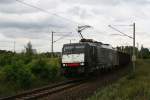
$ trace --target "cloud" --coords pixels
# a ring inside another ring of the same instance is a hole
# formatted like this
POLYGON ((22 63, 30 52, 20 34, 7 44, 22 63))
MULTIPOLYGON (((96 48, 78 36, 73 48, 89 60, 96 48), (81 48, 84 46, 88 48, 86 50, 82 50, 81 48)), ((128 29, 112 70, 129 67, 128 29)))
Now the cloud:
MULTIPOLYGON (((45 39, 49 39, 51 31, 64 32, 73 32, 71 38, 69 35, 69 39, 75 38, 80 39, 76 31, 78 25, 88 24, 94 27, 88 30, 83 30, 83 35, 88 38, 93 38, 99 41, 110 43, 115 46, 121 43, 127 45, 126 41, 129 41, 128 44, 132 44, 132 40, 122 37, 113 37, 109 34, 116 33, 117 32, 109 28, 108 29, 108 25, 119 24, 123 24, 127 25, 136 22, 136 31, 143 31, 149 32, 149 24, 150 16, 149 12, 150 8, 150 0, 78 0, 80 1, 74 0, 43 0, 45 1, 37 0, 22 0, 25 2, 36 6, 46 10, 51 13, 46 13, 37 9, 27 6, 13 0, 0 0, 0 36, 2 35, 6 39, 23 40, 33 40, 36 48, 37 45, 42 45, 45 47, 47 47, 49 42, 46 41, 44 45, 42 43, 45 39), (38 39, 40 42, 37 42, 38 39)), ((143 35, 139 34, 141 38, 139 38, 137 33, 137 41, 143 43, 147 46, 148 42, 149 33, 143 35), (142 37, 145 38, 146 42, 141 40, 142 37)), ((132 30, 128 28, 122 27, 116 27, 120 30, 131 35, 132 35, 132 30)), ((64 40, 59 43, 55 45, 57 49, 61 50, 62 44, 67 43, 71 40, 64 40)), ((64 35, 63 33, 56 33, 55 38, 57 39, 64 35)), ((42 48, 43 51, 48 49, 42 48)), ((0 38, 0 39, 4 39, 4 38, 0 38)))
POLYGON ((76 0, 64 0, 65 2, 70 3, 82 4, 82 5, 86 4, 87 5, 97 5, 95 6, 100 5, 105 5, 103 4, 108 5, 115 5, 120 3, 120 0, 87 0, 89 1, 85 0, 81 0, 77 2, 76 0))
POLYGON ((69 31, 73 31, 69 29, 73 28, 72 27, 72 23, 68 22, 70 21, 62 20, 62 19, 57 17, 53 15, 49 15, 42 12, 38 12, 40 13, 33 13, 25 14, 8 14, 0 13, 0 20, 1 18, 0 25, 0 29, 1 34, 2 34, 8 37, 15 38, 27 37, 30 38, 39 38, 42 36, 40 35, 49 34, 50 31, 64 31, 68 30, 69 31))
POLYGON ((75 4, 86 5, 99 6, 103 5, 107 6, 105 5, 111 6, 109 5, 115 6, 119 5, 123 3, 130 4, 134 4, 138 5, 136 4, 141 5, 146 4, 150 4, 150 1, 148 0, 81 0, 77 2, 76 0, 62 0, 65 1, 67 3, 75 4))
POLYGON ((2 5, 3 4, 9 4, 17 2, 14 0, 0 0, 0 4, 2 5))
POLYGON ((0 0, 0 12, 7 13, 14 13, 12 14, 17 13, 15 14, 20 13, 20 14, 29 13, 33 13, 41 11, 39 9, 35 9, 37 8, 35 7, 45 9, 46 10, 50 12, 55 12, 57 8, 59 5, 60 4, 62 3, 58 2, 60 0, 54 0, 56 1, 50 0, 51 1, 46 0, 42 2, 39 1, 41 0, 0 0), (34 7, 33 7, 29 5, 33 5, 34 7))
POLYGON ((6 0, 5 3, 0 1, 0 12, 2 13, 15 14, 31 13, 37 12, 37 9, 33 9, 33 7, 31 10, 31 8, 17 2, 10 2, 12 1, 16 1, 14 0, 6 0))
POLYGON ((73 6, 68 9, 67 12, 68 13, 73 17, 78 17, 83 20, 86 19, 91 18, 93 16, 91 12, 91 9, 87 8, 89 7, 84 6, 80 7, 82 6, 76 6, 78 5, 74 6, 73 6))
POLYGON ((32 29, 37 29, 37 30, 39 29, 51 27, 59 28, 63 28, 65 27, 65 23, 62 21, 63 22, 59 21, 58 21, 54 18, 56 17, 49 17, 42 19, 44 18, 36 18, 36 16, 34 20, 32 17, 30 18, 26 18, 24 17, 29 17, 31 16, 23 15, 21 16, 15 16, 14 18, 10 18, 11 16, 9 18, 2 20, 0 24, 0 28, 12 28, 25 29, 29 30, 32 29))

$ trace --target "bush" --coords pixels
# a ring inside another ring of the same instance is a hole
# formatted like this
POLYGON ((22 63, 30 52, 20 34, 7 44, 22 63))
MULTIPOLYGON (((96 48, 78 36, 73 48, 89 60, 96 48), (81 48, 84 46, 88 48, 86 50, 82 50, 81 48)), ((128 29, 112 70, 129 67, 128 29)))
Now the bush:
POLYGON ((22 61, 16 61, 18 62, 14 62, 10 67, 10 65, 6 66, 3 70, 3 74, 4 74, 3 76, 4 82, 9 83, 17 84, 15 85, 21 88, 29 88, 31 86, 32 80, 32 75, 29 70, 26 69, 25 66, 22 61))
POLYGON ((37 59, 39 60, 34 61, 32 65, 30 65, 31 67, 31 71, 37 78, 41 79, 52 80, 56 77, 57 73, 57 69, 58 71, 57 67, 56 67, 53 65, 47 63, 46 60, 39 58, 41 59, 37 59))
POLYGON ((2 66, 2 67, 6 65, 11 64, 12 58, 12 56, 10 55, 5 54, 7 55, 0 55, 0 66, 2 66))
POLYGON ((44 79, 50 79, 51 71, 50 66, 46 63, 47 62, 42 59, 37 59, 39 60, 34 61, 32 65, 31 66, 31 71, 37 78, 44 79))
POLYGON ((7 96, 8 95, 14 94, 21 91, 25 89, 38 87, 41 86, 48 84, 49 84, 50 80, 52 82, 54 82, 60 79, 61 77, 57 75, 59 68, 59 58, 51 59, 43 55, 38 54, 28 55, 26 53, 22 53, 18 54, 16 53, 8 54, 10 53, 6 53, 4 54, 0 54, 0 96, 5 95, 7 96), (57 76, 57 80, 55 80, 56 78, 57 76))
POLYGON ((58 67, 53 65, 52 67, 51 65, 51 71, 50 78, 51 80, 55 80, 56 76, 57 78, 58 72, 58 67))

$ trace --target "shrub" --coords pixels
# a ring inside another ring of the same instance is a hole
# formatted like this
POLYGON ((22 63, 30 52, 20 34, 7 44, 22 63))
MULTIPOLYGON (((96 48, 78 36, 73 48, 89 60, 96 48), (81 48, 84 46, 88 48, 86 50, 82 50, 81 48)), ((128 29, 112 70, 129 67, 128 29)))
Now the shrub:
POLYGON ((12 56, 5 54, 7 55, 0 55, 0 66, 6 66, 4 65, 8 64, 6 65, 11 64, 12 56))
POLYGON ((55 80, 56 76, 57 78, 58 72, 58 67, 56 65, 52 65, 54 66, 51 66, 51 70, 50 79, 55 80))
POLYGON ((49 79, 50 77, 49 78, 51 71, 50 66, 47 65, 49 64, 45 63, 47 62, 42 59, 39 59, 34 62, 33 63, 31 66, 31 71, 37 78, 44 79, 49 79))
POLYGON ((15 85, 21 88, 29 88, 31 86, 32 82, 32 76, 29 70, 26 69, 25 66, 22 61, 16 61, 18 62, 14 62, 10 67, 10 65, 6 66, 3 70, 4 76, 3 74, 4 78, 3 76, 4 82, 11 83, 17 84, 15 85))
POLYGON ((31 65, 30 63, 31 71, 34 75, 36 77, 42 80, 42 79, 47 80, 51 80, 52 81, 57 77, 58 69, 58 64, 50 63, 46 60, 48 59, 43 59, 39 58, 38 60, 34 60, 32 63, 31 65))

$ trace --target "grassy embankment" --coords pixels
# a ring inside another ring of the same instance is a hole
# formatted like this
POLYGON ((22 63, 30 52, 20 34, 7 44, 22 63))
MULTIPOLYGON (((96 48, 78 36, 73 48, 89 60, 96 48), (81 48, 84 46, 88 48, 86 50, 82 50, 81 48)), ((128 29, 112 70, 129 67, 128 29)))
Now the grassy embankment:
POLYGON ((136 64, 136 70, 135 75, 136 76, 132 77, 129 75, 126 76, 117 81, 117 82, 110 85, 106 87, 100 89, 96 92, 95 93, 92 97, 88 98, 88 100, 150 100, 150 59, 146 59, 148 60, 138 60, 136 64))
POLYGON ((54 84, 52 83, 57 82, 63 80, 63 77, 59 75, 60 65, 60 59, 58 58, 51 58, 44 55, 34 55, 18 54, 7 53, 3 54, 0 54, 0 97, 11 95, 18 93, 18 92, 30 89, 37 87, 41 87, 41 86, 49 84, 54 84))

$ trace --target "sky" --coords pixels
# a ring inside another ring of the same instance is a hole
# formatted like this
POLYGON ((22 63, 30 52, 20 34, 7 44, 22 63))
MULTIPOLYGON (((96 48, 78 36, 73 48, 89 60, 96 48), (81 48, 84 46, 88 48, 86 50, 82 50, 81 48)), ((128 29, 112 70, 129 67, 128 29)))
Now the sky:
POLYGON ((120 33, 107 26, 110 25, 124 33, 130 36, 134 35, 133 34, 133 24, 135 21, 136 37, 136 46, 140 48, 141 44, 142 45, 147 48, 150 48, 150 38, 149 40, 150 35, 149 30, 150 32, 149 24, 150 26, 150 0, 0 0, 0 49, 9 50, 14 50, 18 52, 22 51, 30 40, 35 50, 36 48, 38 52, 51 52, 51 32, 54 31, 54 41, 56 41, 54 44, 54 51, 59 52, 61 51, 63 44, 68 43, 78 42, 80 40, 80 36, 77 32, 77 27, 80 25, 89 25, 92 27, 87 29, 82 32, 84 38, 88 38, 105 43, 110 44, 114 47, 123 45, 124 46, 128 45, 132 45, 133 40, 127 37, 119 35, 120 33))

